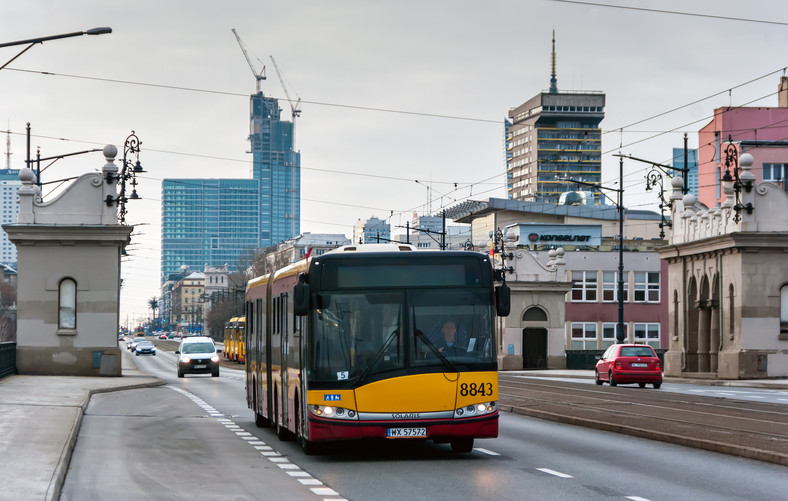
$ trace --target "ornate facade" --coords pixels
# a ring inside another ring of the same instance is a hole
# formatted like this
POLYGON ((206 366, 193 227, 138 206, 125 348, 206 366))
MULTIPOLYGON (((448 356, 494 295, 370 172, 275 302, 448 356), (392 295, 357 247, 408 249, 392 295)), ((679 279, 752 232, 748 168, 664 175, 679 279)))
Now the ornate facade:
POLYGON ((665 376, 702 376, 725 379, 788 377, 788 335, 785 331, 785 298, 788 294, 788 194, 779 184, 770 182, 755 183, 756 177, 751 171, 754 157, 743 153, 738 163, 738 145, 731 143, 726 150, 734 173, 726 171, 721 184, 725 199, 719 207, 708 208, 698 203, 692 194, 681 196, 679 188, 683 180, 677 177, 673 179, 672 212, 673 230, 668 245, 659 249, 660 257, 668 262, 669 326, 669 350, 665 356, 665 376))

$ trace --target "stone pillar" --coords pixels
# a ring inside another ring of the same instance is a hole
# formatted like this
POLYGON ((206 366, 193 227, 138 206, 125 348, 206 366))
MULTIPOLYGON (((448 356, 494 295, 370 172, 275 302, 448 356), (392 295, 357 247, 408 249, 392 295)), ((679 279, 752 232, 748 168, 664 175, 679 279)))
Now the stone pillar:
POLYGON ((710 360, 709 356, 710 342, 710 326, 711 318, 709 304, 709 300, 698 301, 698 328, 697 359, 698 361, 697 372, 710 372, 710 360))
POLYGON ((718 354, 720 347, 720 333, 719 302, 714 300, 709 300, 710 314, 710 341, 709 352, 710 366, 709 370, 713 373, 717 373, 718 363, 718 354))

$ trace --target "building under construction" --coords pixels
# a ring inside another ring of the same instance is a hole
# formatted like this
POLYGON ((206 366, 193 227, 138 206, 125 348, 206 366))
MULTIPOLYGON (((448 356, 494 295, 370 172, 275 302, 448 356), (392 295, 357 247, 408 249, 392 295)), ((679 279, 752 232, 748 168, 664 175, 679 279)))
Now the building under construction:
POLYGON ((194 270, 202 270, 204 266, 239 265, 242 255, 286 241, 300 233, 300 154, 294 149, 295 129, 295 118, 299 116, 298 103, 291 100, 280 73, 280 79, 292 111, 292 121, 282 121, 278 99, 264 96, 260 84, 265 78, 265 66, 258 72, 239 36, 233 31, 256 79, 256 92, 250 96, 250 132, 248 138, 252 156, 251 179, 164 179, 162 185, 162 233, 161 282, 185 265, 194 270))

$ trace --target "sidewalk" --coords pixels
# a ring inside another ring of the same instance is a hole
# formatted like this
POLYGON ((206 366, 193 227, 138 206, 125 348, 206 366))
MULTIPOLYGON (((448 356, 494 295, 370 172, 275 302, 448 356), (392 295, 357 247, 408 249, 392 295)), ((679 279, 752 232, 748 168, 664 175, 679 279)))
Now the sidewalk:
POLYGON ((38 376, 13 375, 0 380, 0 477, 2 484, 0 500, 57 500, 65 477, 84 413, 92 394, 161 385, 165 382, 137 370, 128 354, 124 352, 122 356, 122 377, 38 376))
MULTIPOLYGON (((751 388, 774 389, 788 389, 788 379, 783 378, 767 379, 735 380, 705 379, 684 378, 672 377, 664 377, 663 382, 668 383, 691 384, 714 386, 744 387, 751 388)), ((594 379, 594 370, 582 370, 560 369, 558 370, 533 370, 511 371, 500 372, 502 374, 532 377, 567 378, 588 379, 594 379)))

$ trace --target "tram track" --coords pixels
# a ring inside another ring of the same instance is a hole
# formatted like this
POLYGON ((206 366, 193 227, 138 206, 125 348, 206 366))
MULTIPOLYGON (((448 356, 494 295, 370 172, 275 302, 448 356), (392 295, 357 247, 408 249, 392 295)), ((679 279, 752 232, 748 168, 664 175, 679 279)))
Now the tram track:
POLYGON ((632 435, 781 464, 788 465, 788 416, 781 405, 762 402, 732 401, 697 395, 680 395, 636 388, 598 388, 572 382, 539 380, 502 375, 499 378, 499 403, 501 410, 545 419, 632 435))

